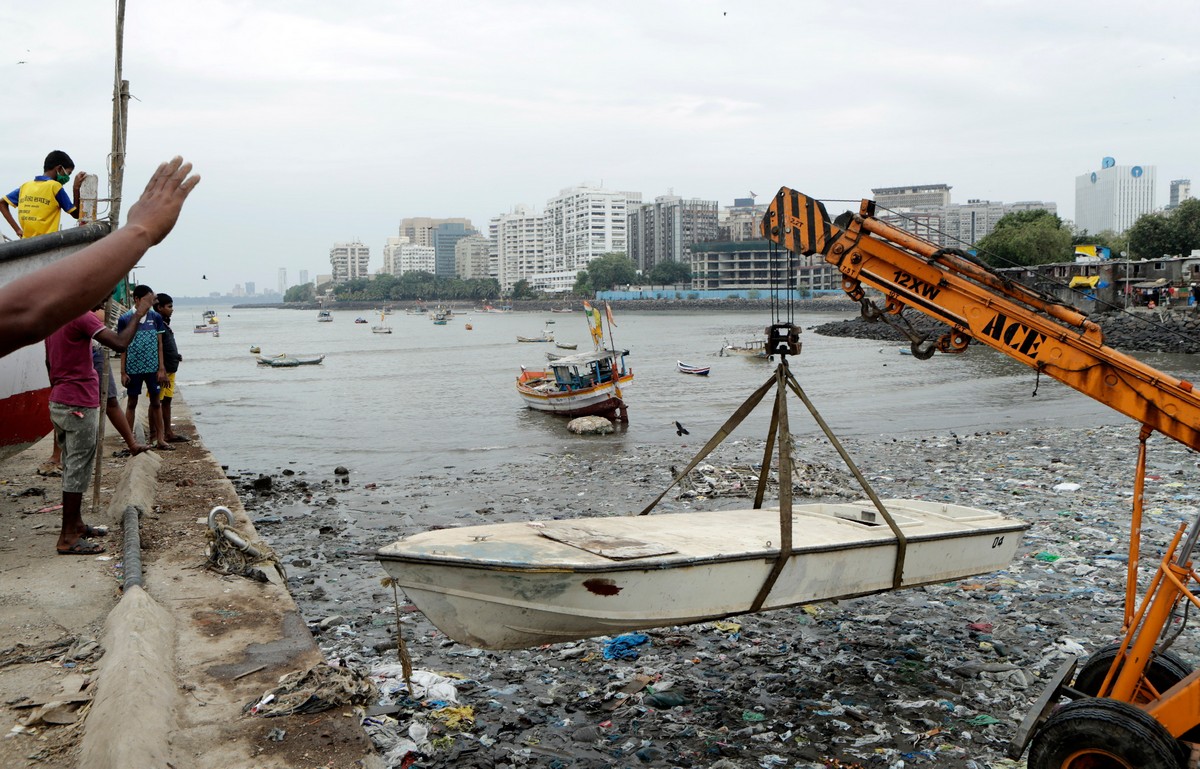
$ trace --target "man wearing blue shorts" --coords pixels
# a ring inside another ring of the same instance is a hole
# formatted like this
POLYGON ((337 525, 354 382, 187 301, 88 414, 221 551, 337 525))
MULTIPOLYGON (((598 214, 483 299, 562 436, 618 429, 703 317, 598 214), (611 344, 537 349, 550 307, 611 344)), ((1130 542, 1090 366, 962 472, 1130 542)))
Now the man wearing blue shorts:
MULTIPOLYGON (((164 364, 163 345, 164 323, 161 315, 151 309, 143 318, 137 318, 132 311, 125 313, 118 319, 117 326, 118 335, 129 323, 137 323, 138 327, 132 341, 121 356, 122 382, 127 391, 126 417, 131 428, 135 425, 137 403, 144 384, 150 402, 148 434, 157 438, 156 448, 163 450, 174 450, 172 446, 164 440, 165 432, 163 428, 160 398, 160 386, 169 379, 164 364)), ((154 292, 148 285, 137 285, 132 293, 135 301, 150 295, 153 303, 154 292)))

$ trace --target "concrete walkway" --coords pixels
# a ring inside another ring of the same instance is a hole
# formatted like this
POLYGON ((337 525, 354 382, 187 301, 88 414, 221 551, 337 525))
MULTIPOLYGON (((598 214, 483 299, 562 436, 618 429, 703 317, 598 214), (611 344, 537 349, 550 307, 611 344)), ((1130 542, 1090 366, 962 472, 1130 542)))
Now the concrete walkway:
MULTIPOLYGON (((53 551, 60 521, 61 479, 38 476, 37 469, 51 451, 47 440, 0 464, 0 684, 6 739, 0 741, 0 766, 111 769, 135 767, 382 767, 349 706, 301 716, 258 718, 242 712, 287 674, 308 669, 324 661, 289 593, 282 587, 206 570, 207 514, 214 505, 226 505, 237 517, 236 529, 251 540, 257 537, 221 467, 197 439, 172 451, 121 459, 110 456, 122 446, 110 439, 106 448, 103 505, 90 515, 91 493, 85 495, 85 521, 109 526, 108 552, 100 556, 59 556, 53 551), (140 508, 144 587, 122 592, 121 516, 130 504, 140 508)), ((176 399, 176 431, 195 436, 185 404, 176 399)))

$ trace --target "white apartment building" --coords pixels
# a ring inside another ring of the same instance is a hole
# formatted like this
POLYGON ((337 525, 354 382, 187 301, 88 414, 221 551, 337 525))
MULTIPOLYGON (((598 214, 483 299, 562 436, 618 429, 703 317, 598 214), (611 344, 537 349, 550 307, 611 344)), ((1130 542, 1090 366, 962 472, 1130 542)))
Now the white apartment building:
POLYGON ((332 269, 333 281, 338 284, 351 280, 369 277, 369 247, 358 241, 348 243, 337 243, 330 249, 330 262, 332 269))
POLYGON ((947 206, 951 204, 950 186, 945 184, 931 184, 929 185, 915 185, 892 187, 872 188, 872 198, 880 207, 889 209, 910 208, 929 206, 947 206))
POLYGON ((871 191, 880 197, 875 215, 886 223, 940 246, 955 248, 969 248, 994 230, 996 225, 1003 216, 1017 211, 1044 210, 1056 215, 1057 209, 1056 203, 1044 201, 1023 201, 1012 203, 973 199, 964 204, 949 203, 950 186, 945 184, 914 187, 880 188, 871 191), (909 205, 904 203, 929 200, 946 201, 935 204, 924 203, 909 205))
POLYGON ((643 274, 662 262, 687 263, 690 259, 689 248, 696 243, 716 240, 718 236, 718 202, 714 200, 686 199, 671 194, 656 197, 653 203, 629 205, 627 232, 628 256, 643 274))
POLYGON ((490 277, 490 255, 493 247, 490 239, 480 234, 472 234, 460 239, 455 245, 455 275, 463 280, 478 279, 486 279, 490 277))
POLYGON ((628 253, 627 220, 630 208, 641 203, 641 193, 606 190, 586 184, 562 190, 560 194, 547 202, 545 214, 545 248, 548 271, 553 272, 563 271, 571 273, 573 282, 575 273, 584 269, 591 260, 607 253, 628 253))
POLYGON ((1181 203, 1191 198, 1191 179, 1178 179, 1170 181, 1169 186, 1169 201, 1166 209, 1174 209, 1181 203))
POLYGON ((489 274, 497 279, 503 291, 511 290, 514 284, 523 279, 533 283, 534 276, 544 271, 545 261, 544 217, 525 206, 519 205, 510 212, 492 218, 489 224, 489 274))
POLYGON ((1141 216, 1154 212, 1156 205, 1156 166, 1118 165, 1112 157, 1104 157, 1100 169, 1076 177, 1075 212, 1076 232, 1095 234, 1109 230, 1119 235, 1130 228, 1141 216))
POLYGON ((397 276, 416 271, 433 273, 435 268, 435 247, 413 244, 404 236, 388 237, 384 249, 383 266, 379 272, 397 276))

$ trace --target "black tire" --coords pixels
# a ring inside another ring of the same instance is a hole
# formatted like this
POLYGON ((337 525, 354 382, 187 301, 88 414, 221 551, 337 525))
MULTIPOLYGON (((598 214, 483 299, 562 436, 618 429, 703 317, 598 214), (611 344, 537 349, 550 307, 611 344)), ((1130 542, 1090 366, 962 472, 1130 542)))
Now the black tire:
POLYGON ((1185 755, 1181 745, 1159 722, 1135 706, 1120 701, 1100 698, 1074 701, 1062 706, 1049 717, 1035 735, 1029 755, 1028 769, 1183 769, 1185 755))
MULTIPOLYGON (((1163 653, 1154 652, 1143 673, 1150 683, 1159 693, 1164 692, 1189 675, 1193 668, 1183 660, 1169 651, 1163 653)), ((1073 688, 1092 697, 1097 695, 1113 661, 1117 656, 1120 644, 1111 644, 1101 648, 1091 655, 1076 677, 1073 688)))

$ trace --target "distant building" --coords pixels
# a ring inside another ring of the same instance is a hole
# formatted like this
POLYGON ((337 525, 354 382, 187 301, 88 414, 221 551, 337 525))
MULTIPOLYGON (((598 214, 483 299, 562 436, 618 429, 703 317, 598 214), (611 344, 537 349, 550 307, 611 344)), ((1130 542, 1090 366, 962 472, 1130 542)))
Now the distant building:
POLYGON ((718 238, 718 203, 714 200, 686 199, 673 195, 655 197, 655 202, 629 206, 627 234, 628 255, 639 270, 645 273, 661 262, 687 262, 690 257, 687 250, 696 243, 713 241, 718 238))
POLYGON ((947 206, 951 203, 950 186, 945 184, 930 184, 892 187, 871 188, 873 198, 879 207, 890 209, 923 207, 928 206, 947 206))
POLYGON ((492 246, 490 239, 478 233, 474 233, 459 239, 455 245, 455 274, 462 280, 479 279, 491 278, 490 269, 491 262, 490 257, 492 246))
POLYGON ((285 293, 288 287, 287 282, 287 269, 283 267, 278 269, 278 278, 277 285, 279 295, 285 293))
POLYGON ((245 295, 250 296, 255 295, 256 287, 256 283, 252 281, 247 281, 245 284, 245 295))
MULTIPOLYGON (((832 265, 826 265, 821 258, 800 256, 800 267, 791 271, 781 269, 778 261, 773 264, 772 259, 780 260, 784 252, 777 250, 773 253, 770 240, 754 240, 709 242, 695 244, 691 250, 692 287, 701 290, 756 290, 765 293, 773 288, 773 277, 783 283, 775 287, 782 290, 799 288, 798 275, 804 273, 812 283, 815 275, 823 287, 833 279, 818 277, 836 272, 832 265), (815 266, 816 270, 804 270, 809 266, 815 266)), ((840 286, 840 279, 833 285, 834 289, 840 286)))
POLYGON ((1126 231, 1142 216, 1153 212, 1156 207, 1156 166, 1118 166, 1112 157, 1104 157, 1100 169, 1076 177, 1075 212, 1075 225, 1077 232, 1095 234, 1106 231, 1120 234, 1126 231))
POLYGON ((1191 199, 1191 183, 1190 179, 1178 179, 1170 181, 1170 191, 1168 209, 1174 209, 1181 203, 1186 200, 1191 199))
POLYGON ((520 280, 532 280, 534 276, 542 271, 545 265, 544 217, 525 206, 519 204, 509 213, 493 217, 489 225, 489 271, 499 282, 502 290, 509 291, 520 280))
POLYGON ((465 218, 448 218, 413 217, 401 219, 398 235, 402 237, 407 237, 409 243, 424 246, 434 246, 434 232, 439 225, 448 224, 458 224, 469 230, 474 230, 470 220, 465 218))
POLYGON ((330 249, 330 262, 332 269, 332 280, 336 283, 342 283, 356 279, 369 277, 369 247, 357 241, 349 243, 337 243, 330 249))
POLYGON ((461 222, 443 222, 434 227, 432 234, 432 246, 435 250, 435 274, 444 277, 455 277, 455 245, 463 238, 476 232, 468 225, 461 222))
POLYGON ((309 275, 308 270, 299 270, 299 285, 307 285, 309 282, 309 275))
POLYGON ((608 190, 584 184, 565 189, 547 202, 544 216, 545 264, 534 285, 546 291, 569 291, 573 286, 578 272, 585 269, 594 258, 610 253, 628 254, 628 212, 641 202, 641 193, 608 190))
POLYGON ((732 206, 722 208, 718 216, 718 240, 736 242, 762 239, 761 222, 768 208, 768 204, 756 204, 754 197, 748 198, 736 198, 732 206))
POLYGON ((951 203, 949 184, 873 188, 877 218, 897 228, 942 247, 969 248, 993 231, 1000 219, 1015 211, 1046 210, 1053 214, 1057 212, 1056 203, 1043 201, 1024 201, 1013 203, 973 199, 964 204, 951 203))
POLYGON ((315 278, 314 282, 316 286, 321 286, 333 282, 333 274, 318 274, 315 278))
POLYGON ((381 272, 393 275, 400 276, 408 272, 421 272, 434 273, 436 252, 433 246, 412 244, 407 237, 388 237, 384 250, 383 265, 381 272))

